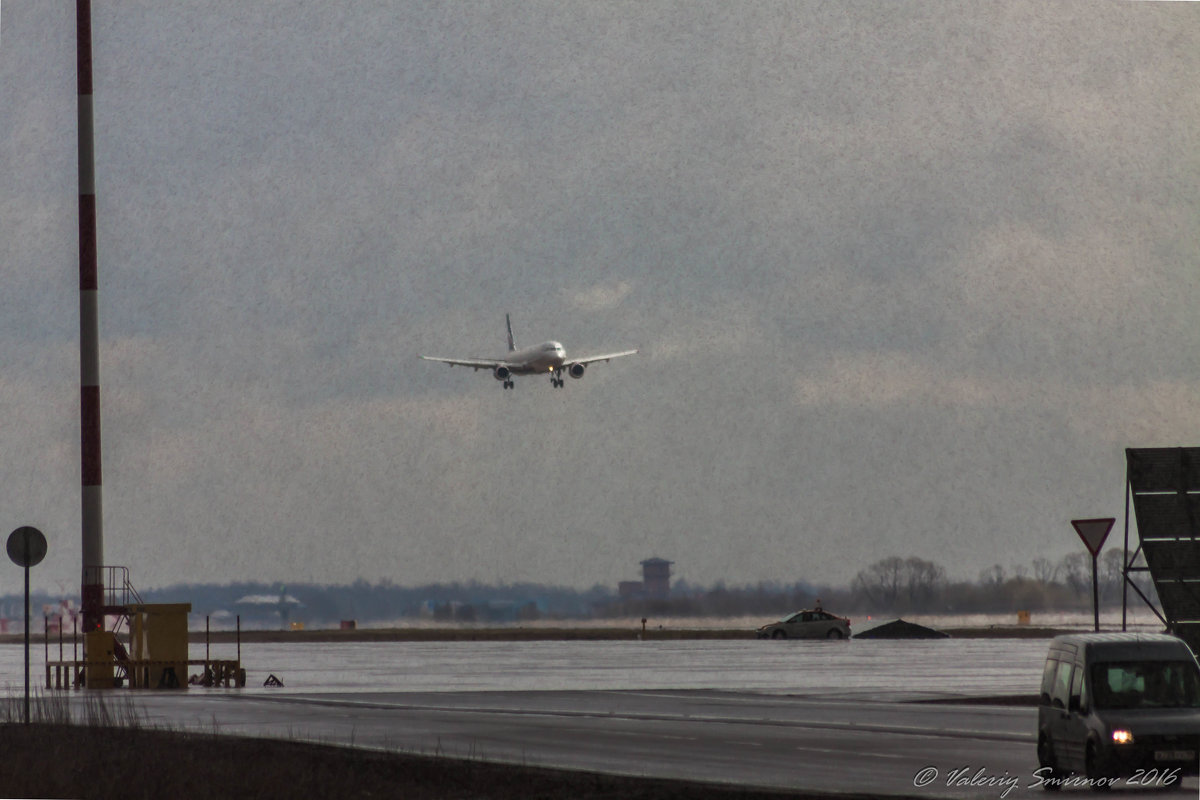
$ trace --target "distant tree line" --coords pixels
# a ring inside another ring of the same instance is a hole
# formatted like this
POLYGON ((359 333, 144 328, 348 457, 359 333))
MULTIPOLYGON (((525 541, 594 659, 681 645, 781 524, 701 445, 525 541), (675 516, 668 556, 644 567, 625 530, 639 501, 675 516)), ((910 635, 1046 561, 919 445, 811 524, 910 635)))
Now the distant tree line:
MULTIPOLYGON (((854 609, 896 612, 995 613, 1021 610, 1038 611, 1089 608, 1092 602, 1091 556, 1084 552, 1069 554, 1055 563, 1043 558, 1034 559, 1029 567, 1018 565, 1008 569, 997 564, 980 571, 976 582, 949 580, 943 567, 937 563, 918 558, 889 557, 876 562, 856 574, 845 600, 854 609)), ((1111 549, 1099 557, 1097 583, 1101 604, 1109 606, 1121 603, 1123 578, 1123 550, 1111 549)), ((1134 581, 1149 598, 1155 598, 1154 591, 1146 573, 1136 573, 1134 581)))
MULTIPOLYGON (((1092 602, 1091 559, 1082 551, 1053 562, 1039 557, 1026 566, 993 565, 979 572, 975 581, 950 579, 943 565, 922 558, 892 556, 876 561, 858 572, 847 586, 768 582, 733 587, 720 582, 706 588, 676 579, 666 600, 621 599, 611 587, 597 585, 585 590, 528 583, 496 585, 454 582, 405 587, 386 581, 372 584, 362 580, 346 585, 255 583, 187 584, 142 591, 143 600, 152 603, 191 602, 194 616, 213 616, 217 627, 228 627, 236 615, 252 627, 284 625, 289 621, 328 624, 347 619, 366 624, 418 620, 434 622, 503 623, 591 618, 774 616, 815 605, 817 600, 835 613, 893 615, 920 613, 1006 613, 1020 611, 1087 610, 1092 602)), ((1120 605, 1122 593, 1122 550, 1105 551, 1099 562, 1099 591, 1102 605, 1120 605)), ((0 618, 7 618, 10 629, 19 626, 24 600, 18 595, 0 596, 0 618)), ((61 598, 35 592, 33 602, 35 629, 42 629, 40 608, 59 609, 61 598)), ((1150 599, 1157 599, 1146 573, 1138 573, 1136 582, 1150 599)), ((1131 591, 1130 603, 1141 603, 1131 591)))
MULTIPOLYGON (((838 612, 899 615, 909 613, 1003 613, 1020 611, 1085 610, 1092 606, 1091 558, 1084 552, 1067 555, 1055 563, 1040 557, 1027 566, 1004 567, 997 564, 980 571, 976 581, 951 580, 942 564, 920 558, 892 556, 880 560, 859 571, 848 586, 764 583, 734 588, 720 583, 711 588, 693 587, 680 580, 666 600, 614 600, 598 610, 601 615, 617 617, 650 614, 669 616, 738 616, 780 613, 815 605, 819 598, 824 607, 838 612)), ((1102 606, 1120 605, 1122 595, 1123 551, 1115 549, 1102 554, 1098 566, 1098 587, 1102 606)), ((1145 573, 1139 573, 1134 580, 1148 598, 1155 599, 1153 587, 1145 573)), ((1142 602, 1130 591, 1130 603, 1142 602)))
POLYGON ((594 605, 607 601, 614 593, 606 587, 596 586, 586 590, 527 583, 492 585, 475 582, 442 583, 405 587, 386 580, 373 584, 361 579, 348 585, 239 583, 223 585, 201 584, 179 585, 141 592, 146 602, 191 602, 194 614, 227 616, 233 613, 251 621, 285 616, 293 621, 319 620, 324 621, 353 620, 362 622, 422 619, 438 622, 499 622, 524 621, 544 618, 574 618, 590 616, 594 605), (238 601, 249 597, 257 599, 253 604, 238 601))
POLYGON ((722 581, 709 588, 695 587, 683 580, 673 583, 669 598, 659 600, 645 599, 613 599, 596 607, 595 615, 604 618, 636 617, 649 615, 689 617, 731 617, 751 615, 777 614, 784 610, 811 605, 816 596, 814 587, 807 583, 782 584, 773 582, 765 582, 743 587, 728 587, 722 581))

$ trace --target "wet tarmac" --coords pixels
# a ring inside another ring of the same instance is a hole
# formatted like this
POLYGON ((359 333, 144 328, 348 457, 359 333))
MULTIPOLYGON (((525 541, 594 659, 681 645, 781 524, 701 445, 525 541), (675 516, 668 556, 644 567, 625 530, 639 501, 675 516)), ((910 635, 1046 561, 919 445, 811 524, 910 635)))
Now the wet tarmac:
MULTIPOLYGON (((192 689, 185 692, 116 692, 113 699, 131 698, 148 724, 198 730, 305 739, 363 747, 665 777, 717 780, 736 784, 929 797, 1015 797, 1039 795, 1034 736, 1036 712, 1032 705, 1001 706, 968 702, 981 696, 1030 697, 1037 689, 1048 641, 1035 639, 946 639, 914 641, 733 641, 269 643, 243 645, 242 657, 250 678, 246 689, 192 689), (269 674, 281 679, 283 687, 262 686, 269 674)), ((1118 794, 1197 797, 1195 778, 1163 785, 1118 787, 1118 794)), ((5 688, 10 695, 21 691, 21 647, 0 646, 5 688)), ((213 658, 233 657, 223 644, 212 648, 213 658)), ((31 667, 36 680, 43 656, 37 652, 31 667)), ((205 655, 202 645, 191 648, 194 659, 205 655)))

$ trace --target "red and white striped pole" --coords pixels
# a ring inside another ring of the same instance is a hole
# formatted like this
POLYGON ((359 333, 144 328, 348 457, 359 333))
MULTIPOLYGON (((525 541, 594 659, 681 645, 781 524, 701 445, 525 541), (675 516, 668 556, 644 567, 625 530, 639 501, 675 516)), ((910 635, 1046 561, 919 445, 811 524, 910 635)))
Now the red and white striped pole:
POLYGON ((101 472, 101 414, 100 410, 96 209, 93 137, 93 116, 90 0, 77 0, 78 159, 79 183, 80 332, 82 518, 82 612, 85 631, 101 630, 104 623, 104 595, 101 472))

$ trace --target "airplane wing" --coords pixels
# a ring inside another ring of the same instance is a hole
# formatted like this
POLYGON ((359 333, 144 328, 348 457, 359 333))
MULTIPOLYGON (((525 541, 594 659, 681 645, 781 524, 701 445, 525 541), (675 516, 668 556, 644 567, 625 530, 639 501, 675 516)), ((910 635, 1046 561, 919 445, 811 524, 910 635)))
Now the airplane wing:
POLYGON ((462 366, 471 367, 476 370, 482 369, 495 370, 498 366, 513 367, 508 361, 497 359, 488 360, 486 359, 456 359, 425 356, 421 355, 420 359, 449 364, 452 366, 462 366))
POLYGON ((564 367, 569 367, 574 364, 578 364, 585 365, 601 361, 608 361, 615 358, 631 355, 638 353, 639 349, 632 349, 618 352, 580 358, 567 359, 564 363, 564 367))

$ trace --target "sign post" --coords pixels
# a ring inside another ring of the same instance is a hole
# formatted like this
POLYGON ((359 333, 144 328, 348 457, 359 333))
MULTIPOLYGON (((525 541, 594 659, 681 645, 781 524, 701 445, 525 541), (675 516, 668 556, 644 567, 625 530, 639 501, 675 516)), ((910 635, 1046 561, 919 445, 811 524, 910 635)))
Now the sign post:
POLYGON ((1104 543, 1115 521, 1115 518, 1088 519, 1072 520, 1071 523, 1091 555, 1092 561, 1092 573, 1094 616, 1094 630, 1098 632, 1099 628, 1098 570, 1097 565, 1098 554, 1104 543))
POLYGON ((30 632, 30 592, 29 569, 42 561, 48 551, 45 536, 38 529, 28 526, 24 526, 12 532, 7 541, 7 552, 13 562, 24 568, 24 599, 25 603, 24 666, 25 689, 24 702, 24 725, 30 725, 30 693, 29 670, 30 632))

